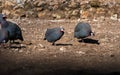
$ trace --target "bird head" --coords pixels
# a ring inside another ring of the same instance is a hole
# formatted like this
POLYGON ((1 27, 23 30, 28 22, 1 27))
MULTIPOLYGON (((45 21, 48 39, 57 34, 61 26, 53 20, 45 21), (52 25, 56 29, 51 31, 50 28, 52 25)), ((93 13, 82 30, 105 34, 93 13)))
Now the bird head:
POLYGON ((61 26, 60 27, 60 31, 63 32, 64 32, 64 28, 61 26))
POLYGON ((7 17, 5 16, 7 15, 1 14, 0 15, 0 23, 2 20, 6 20, 7 17))
POLYGON ((95 36, 95 32, 91 32, 90 34, 91 36, 95 36))

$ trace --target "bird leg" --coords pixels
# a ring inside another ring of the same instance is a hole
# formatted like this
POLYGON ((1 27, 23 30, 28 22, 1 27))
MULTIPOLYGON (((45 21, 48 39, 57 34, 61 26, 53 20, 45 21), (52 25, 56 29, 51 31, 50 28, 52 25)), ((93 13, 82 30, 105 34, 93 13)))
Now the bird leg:
POLYGON ((9 45, 9 48, 11 48, 11 42, 9 45))
POLYGON ((15 43, 14 39, 13 42, 14 43, 15 43))
POLYGON ((14 43, 14 40, 10 40, 9 48, 11 48, 13 43, 14 43))
POLYGON ((52 45, 55 45, 55 42, 53 42, 52 45))
POLYGON ((15 42, 14 40, 10 40, 11 45, 12 43, 16 43, 15 42))
POLYGON ((84 43, 84 39, 80 39, 82 40, 80 41, 84 43))
POLYGON ((10 45, 12 43, 11 39, 10 41, 10 45))

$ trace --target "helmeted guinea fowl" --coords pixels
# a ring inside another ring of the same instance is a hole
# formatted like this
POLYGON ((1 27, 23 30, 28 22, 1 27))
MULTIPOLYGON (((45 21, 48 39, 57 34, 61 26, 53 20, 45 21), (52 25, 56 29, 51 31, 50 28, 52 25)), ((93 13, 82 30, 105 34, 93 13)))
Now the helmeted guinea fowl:
POLYGON ((7 43, 9 39, 9 32, 4 29, 0 29, 0 44, 3 43, 7 43))
POLYGON ((55 42, 61 38, 64 34, 64 28, 62 27, 57 27, 55 28, 47 29, 45 35, 44 40, 48 40, 47 41, 52 43, 52 45, 55 45, 55 42))
POLYGON ((91 29, 91 27, 88 23, 80 22, 76 25, 76 26, 74 30, 74 37, 78 39, 82 39, 83 42, 83 39, 89 36, 95 35, 94 34, 91 29))
POLYGON ((0 17, 0 21, 1 27, 2 29, 6 29, 9 33, 9 39, 11 43, 11 41, 15 42, 13 41, 18 39, 22 41, 24 40, 22 34, 21 28, 16 24, 12 22, 6 20, 6 16, 3 15, 1 18, 1 14, 0 17))

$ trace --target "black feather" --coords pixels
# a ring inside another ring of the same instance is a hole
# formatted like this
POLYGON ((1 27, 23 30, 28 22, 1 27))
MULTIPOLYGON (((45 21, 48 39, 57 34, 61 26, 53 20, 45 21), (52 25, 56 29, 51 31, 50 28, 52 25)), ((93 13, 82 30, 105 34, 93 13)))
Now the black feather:
POLYGON ((13 41, 18 39, 22 41, 24 40, 22 34, 21 28, 15 23, 5 20, 7 19, 1 18, 1 15, 0 17, 0 21, 2 30, 3 28, 6 29, 9 33, 9 37, 10 41, 13 40, 13 41))

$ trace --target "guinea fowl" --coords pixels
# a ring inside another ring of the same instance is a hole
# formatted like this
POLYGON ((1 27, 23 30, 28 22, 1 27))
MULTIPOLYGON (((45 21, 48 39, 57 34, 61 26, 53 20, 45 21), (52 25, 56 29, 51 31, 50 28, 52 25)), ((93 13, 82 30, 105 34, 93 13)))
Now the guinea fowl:
POLYGON ((89 36, 93 36, 94 34, 91 29, 91 27, 88 23, 80 22, 76 25, 74 32, 74 37, 78 39, 82 39, 83 42, 84 40, 83 39, 89 36))
POLYGON ((52 45, 55 45, 55 42, 61 38, 64 34, 64 28, 62 27, 55 27, 57 28, 47 29, 45 35, 44 40, 48 40, 47 41, 52 43, 52 45))
POLYGON ((9 33, 9 38, 10 42, 12 41, 15 42, 13 41, 18 39, 22 41, 23 41, 23 38, 22 33, 20 27, 16 24, 12 22, 6 20, 6 16, 3 15, 2 18, 0 14, 0 16, 0 21, 1 27, 2 29, 6 29, 9 33))

